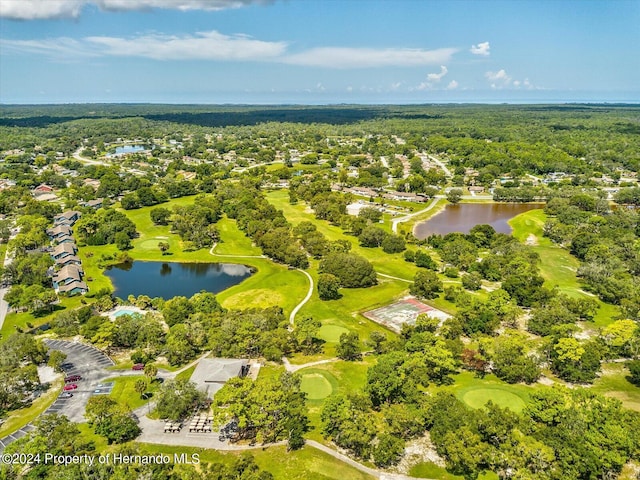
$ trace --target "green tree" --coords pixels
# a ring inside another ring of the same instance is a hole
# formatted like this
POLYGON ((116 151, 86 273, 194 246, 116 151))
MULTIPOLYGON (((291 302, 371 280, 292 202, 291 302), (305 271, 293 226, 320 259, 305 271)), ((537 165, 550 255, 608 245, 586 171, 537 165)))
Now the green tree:
POLYGON ((162 241, 164 242, 158 242, 158 247, 162 254, 163 255, 169 254, 168 253, 169 248, 170 250, 170 244, 167 242, 162 241))
POLYGON ((640 360, 633 360, 626 363, 630 373, 629 380, 632 383, 637 386, 640 386, 640 360))
POLYGON ((459 203, 462 197, 463 192, 462 190, 457 188, 450 189, 446 196, 447 199, 450 203, 455 204, 459 203))
POLYGON ((146 364, 144 368, 144 372, 145 376, 150 377, 148 378, 154 379, 158 373, 158 369, 155 365, 151 364, 146 364))
POLYGON ((338 252, 340 253, 332 253, 326 256, 321 262, 319 268, 319 272, 331 274, 339 279, 341 287, 350 288, 358 288, 371 286, 377 283, 376 273, 371 264, 364 258, 355 254, 338 252))
POLYGON ((406 244, 404 238, 398 235, 387 235, 383 241, 381 246, 384 252, 390 254, 403 252, 406 248, 406 244))
POLYGON ((64 362, 68 356, 64 352, 57 350, 52 350, 50 354, 49 353, 49 358, 46 364, 51 367, 58 372, 62 371, 61 366, 64 362))
POLYGON ((170 216, 171 216, 171 212, 169 209, 161 207, 157 207, 150 210, 150 217, 152 221, 156 225, 168 225, 170 216))
POLYGON ((360 244, 365 247, 380 247, 385 239, 387 238, 388 234, 382 229, 372 225, 370 225, 365 227, 358 237, 360 244))
POLYGON ((382 212, 378 208, 372 207, 364 207, 358 213, 359 218, 363 218, 372 223, 378 223, 382 218, 382 212))
POLYGON ((336 276, 328 273, 321 273, 318 278, 317 288, 320 300, 333 300, 338 299, 342 296, 339 291, 340 283, 336 276))
POLYGON ((304 354, 309 355, 318 352, 321 345, 320 340, 317 335, 321 326, 321 322, 310 317, 304 317, 301 319, 296 321, 294 331, 294 336, 300 349, 304 354))
POLYGON ((385 468, 397 464, 404 455, 405 441, 402 439, 390 434, 383 434, 379 436, 377 445, 373 449, 372 454, 374 463, 379 467, 385 468))
POLYGON ((410 287, 411 294, 421 298, 432 299, 437 297, 439 292, 442 292, 443 286, 442 282, 433 271, 428 270, 426 271, 421 271, 417 272, 414 278, 414 282, 410 287))
POLYGON ((206 401, 206 397, 205 393, 198 390, 195 384, 186 379, 169 379, 162 384, 155 396, 156 400, 156 412, 160 418, 166 418, 177 421, 185 418, 194 411, 202 407, 206 401))
POLYGON ((139 379, 135 381, 134 387, 135 391, 139 394, 142 399, 147 389, 148 385, 148 384, 146 379, 139 379))
POLYGON ((262 377, 255 381, 248 378, 232 378, 215 394, 213 412, 216 423, 223 424, 231 420, 236 420, 239 429, 238 438, 253 439, 262 443, 273 442, 284 439, 288 439, 291 446, 300 446, 301 436, 308 428, 308 420, 306 415, 305 394, 300 389, 301 380, 299 376, 286 372, 278 377, 262 377))
POLYGON ((381 332, 377 331, 372 331, 369 336, 367 343, 373 350, 376 354, 380 354, 384 353, 386 348, 387 338, 385 334, 381 332))
POLYGON ((163 317, 169 326, 172 326, 178 323, 184 323, 195 310, 188 298, 181 296, 176 296, 171 299, 166 301, 162 310, 163 317))
POLYGON ((462 285, 465 289, 469 290, 476 291, 480 289, 482 284, 481 281, 482 279, 479 273, 475 272, 472 272, 462 276, 462 285))
POLYGON ((355 332, 351 332, 347 333, 342 333, 339 340, 339 343, 336 347, 336 355, 343 360, 359 360, 361 357, 359 342, 359 335, 355 332))

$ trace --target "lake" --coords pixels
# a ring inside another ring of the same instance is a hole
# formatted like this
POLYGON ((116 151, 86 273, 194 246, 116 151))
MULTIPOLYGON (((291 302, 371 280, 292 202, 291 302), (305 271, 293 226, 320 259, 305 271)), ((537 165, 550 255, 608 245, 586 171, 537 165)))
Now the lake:
POLYGON ((145 151, 145 147, 141 145, 126 145, 124 146, 119 146, 115 148, 115 153, 113 153, 107 156, 118 156, 126 154, 135 153, 145 151))
POLYGON ((245 265, 221 263, 189 263, 167 262, 150 262, 134 261, 134 262, 115 265, 108 268, 105 273, 111 280, 115 289, 114 295, 125 300, 130 295, 146 295, 152 298, 157 297, 167 299, 177 296, 189 297, 202 290, 217 293, 239 283, 252 274, 252 270, 245 265))
POLYGON ((455 232, 468 233, 475 225, 486 224, 492 225, 497 232, 511 234, 511 228, 507 222, 513 217, 530 210, 544 208, 544 204, 495 203, 479 203, 475 204, 468 204, 446 205, 445 209, 424 222, 417 224, 414 229, 414 235, 419 239, 424 239, 433 234, 445 234, 455 232))

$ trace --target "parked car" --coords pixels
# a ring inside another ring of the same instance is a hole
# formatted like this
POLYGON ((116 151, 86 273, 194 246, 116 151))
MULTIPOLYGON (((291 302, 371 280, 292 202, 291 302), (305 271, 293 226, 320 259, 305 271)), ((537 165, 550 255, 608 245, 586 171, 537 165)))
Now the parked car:
POLYGON ((69 376, 64 379, 65 383, 75 382, 78 381, 82 380, 82 376, 78 374, 74 374, 69 376))
POLYGON ((76 389, 79 387, 75 384, 68 384, 64 386, 63 390, 66 391, 71 391, 76 389))
POLYGON ((142 363, 137 363, 132 366, 132 370, 138 370, 136 371, 143 370, 144 370, 145 365, 142 363))
POLYGON ((69 392, 64 392, 60 394, 59 398, 60 398, 64 399, 73 397, 73 394, 69 392))

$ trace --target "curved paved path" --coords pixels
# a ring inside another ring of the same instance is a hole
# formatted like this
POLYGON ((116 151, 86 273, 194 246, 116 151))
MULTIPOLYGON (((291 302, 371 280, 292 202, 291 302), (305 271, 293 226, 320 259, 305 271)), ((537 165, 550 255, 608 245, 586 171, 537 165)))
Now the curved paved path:
POLYGON ((300 269, 296 269, 307 277, 309 281, 309 288, 307 294, 299 304, 295 306, 291 313, 289 317, 289 321, 291 325, 294 325, 295 317, 299 311, 310 299, 313 293, 314 283, 313 279, 309 273, 300 269))
POLYGON ((285 357, 282 357, 283 364, 285 368, 285 370, 292 373, 305 368, 320 365, 334 362, 340 360, 339 358, 334 358, 322 360, 311 362, 305 364, 295 365, 291 364, 289 360, 285 357))
POLYGON ((268 258, 264 255, 246 255, 224 254, 218 254, 214 252, 214 250, 217 246, 217 242, 212 245, 212 246, 209 252, 211 255, 219 257, 228 258, 268 258))
POLYGON ((417 216, 430 210, 434 207, 440 199, 440 196, 436 196, 429 205, 425 208, 416 212, 397 218, 392 220, 392 231, 394 234, 397 233, 398 225, 400 223, 405 222, 416 216, 417 216))
POLYGON ((409 283, 414 283, 414 281, 412 280, 406 279, 399 277, 389 275, 377 272, 376 273, 377 275, 383 277, 392 279, 409 283))

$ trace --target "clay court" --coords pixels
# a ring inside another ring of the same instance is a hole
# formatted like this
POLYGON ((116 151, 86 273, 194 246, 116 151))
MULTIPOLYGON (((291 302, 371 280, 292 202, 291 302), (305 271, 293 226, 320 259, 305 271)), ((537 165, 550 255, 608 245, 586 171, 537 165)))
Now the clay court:
POLYGON ((418 300, 414 297, 406 297, 398 302, 366 312, 363 315, 373 321, 385 326, 393 331, 400 332, 403 324, 414 325, 418 315, 424 313, 432 317, 438 318, 442 322, 451 316, 448 314, 423 303, 418 300))

